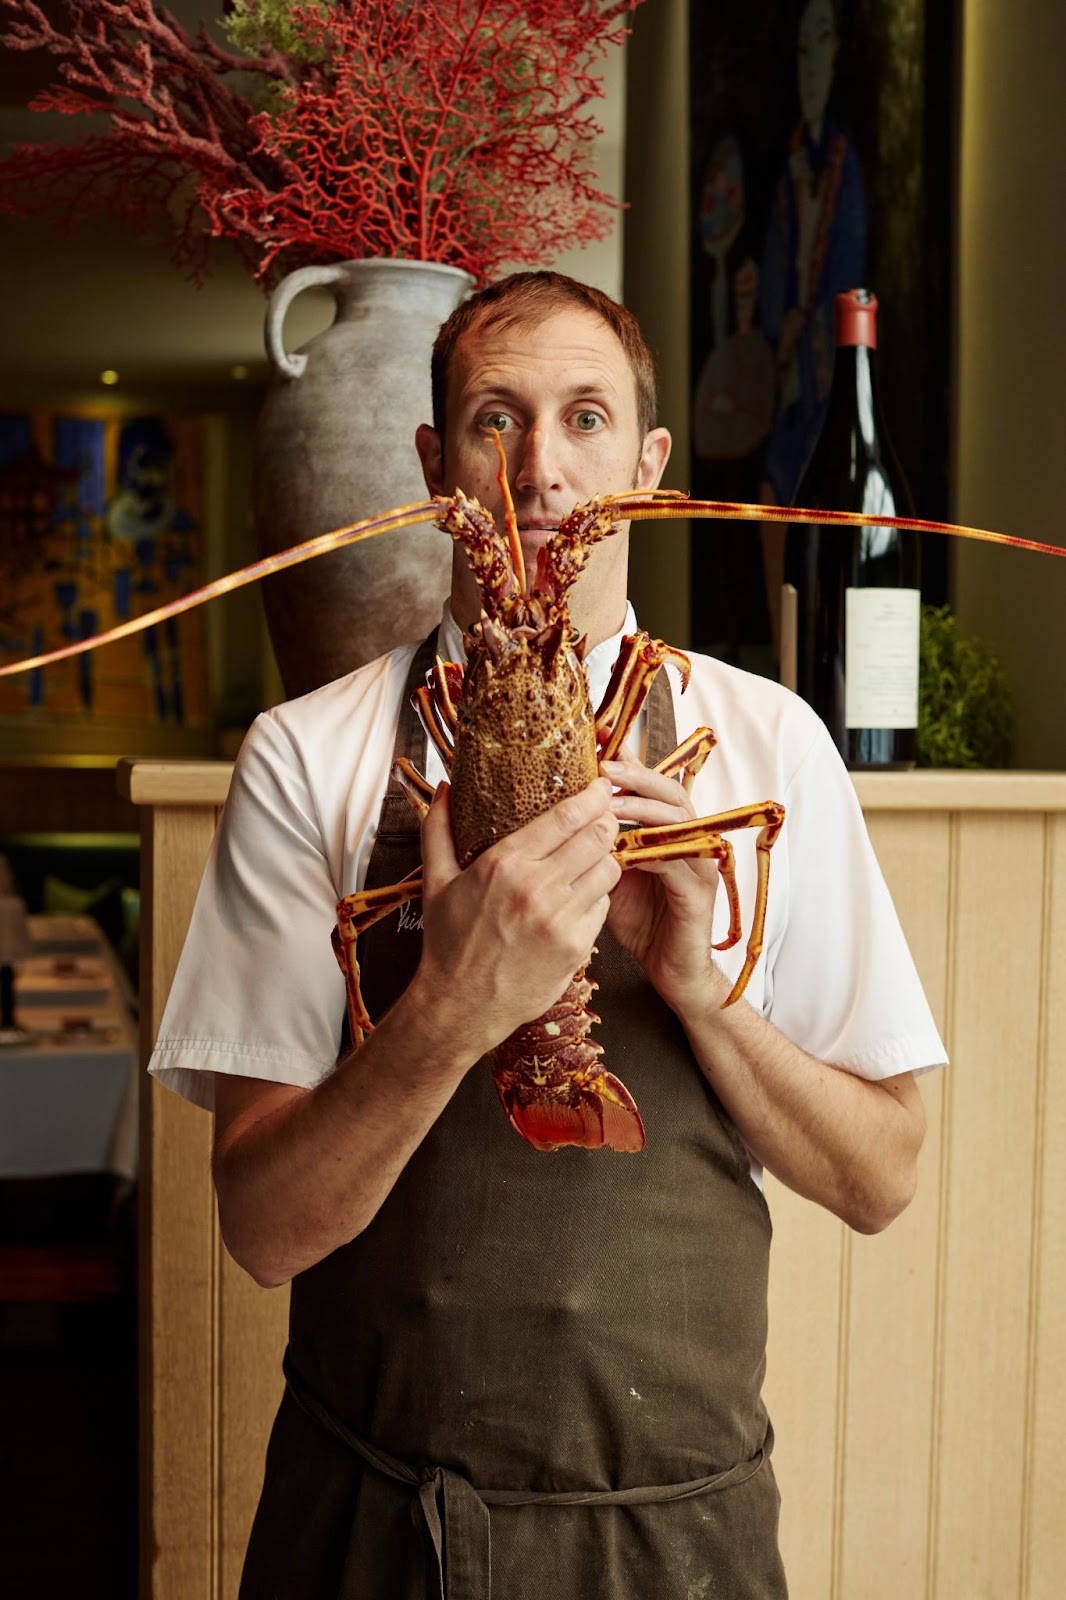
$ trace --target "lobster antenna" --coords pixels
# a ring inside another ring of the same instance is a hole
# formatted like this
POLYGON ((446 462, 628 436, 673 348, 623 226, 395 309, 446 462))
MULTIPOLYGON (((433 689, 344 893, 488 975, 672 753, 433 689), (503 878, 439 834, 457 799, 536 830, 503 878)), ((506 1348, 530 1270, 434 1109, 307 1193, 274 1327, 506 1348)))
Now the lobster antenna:
POLYGON ((517 524, 515 509, 507 475, 507 462, 499 431, 494 428, 491 430, 499 461, 497 480, 503 496, 505 524, 508 538, 508 544, 519 593, 526 594, 526 571, 517 524))
POLYGON ((662 491, 634 491, 605 498, 618 515, 633 520, 709 519, 792 524, 907 529, 919 532, 959 537, 1057 557, 1066 557, 1066 546, 1037 541, 970 526, 925 519, 856 511, 804 508, 736 502, 695 500, 662 491))

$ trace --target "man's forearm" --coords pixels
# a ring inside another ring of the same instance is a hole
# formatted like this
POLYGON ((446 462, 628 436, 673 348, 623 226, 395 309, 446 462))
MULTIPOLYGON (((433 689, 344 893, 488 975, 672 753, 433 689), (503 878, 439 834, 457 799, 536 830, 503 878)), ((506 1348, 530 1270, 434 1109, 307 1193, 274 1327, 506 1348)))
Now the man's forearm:
POLYGON ((717 969, 701 995, 676 1006, 701 1068, 757 1161, 788 1187, 829 1209, 858 1231, 872 1233, 886 1227, 912 1199, 916 1182, 916 1163, 926 1127, 920 1095, 911 1073, 878 1082, 866 1080, 807 1055, 744 1002, 720 1010, 730 985, 717 969))
POLYGON ((445 1107, 471 1063, 469 1018, 456 1014, 450 1027, 445 1008, 424 1009, 416 986, 406 992, 361 1047, 344 1058, 331 1075, 311 1091, 278 1086, 273 1094, 268 1088, 246 1111, 237 1113, 215 1138, 214 1173, 222 1231, 229 1252, 262 1286, 277 1287, 358 1235, 374 1217, 412 1154, 445 1107))

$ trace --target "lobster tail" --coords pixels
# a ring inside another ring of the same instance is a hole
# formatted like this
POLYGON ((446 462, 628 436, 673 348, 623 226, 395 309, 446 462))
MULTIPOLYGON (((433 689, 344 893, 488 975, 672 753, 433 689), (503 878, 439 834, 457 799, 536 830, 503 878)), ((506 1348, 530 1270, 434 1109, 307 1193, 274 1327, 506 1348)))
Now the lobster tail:
POLYGON ((508 1086, 495 1082, 502 1104, 513 1127, 536 1150, 549 1153, 569 1144, 588 1149, 608 1148, 618 1152, 637 1153, 645 1146, 645 1132, 638 1109, 625 1085, 610 1072, 600 1071, 591 1076, 595 1086, 580 1088, 572 1084, 561 1094, 516 1083, 508 1086))
POLYGON ((559 1001, 540 1017, 520 1027, 492 1053, 494 1082, 510 1123, 527 1142, 539 1151, 552 1151, 566 1145, 634 1153, 644 1148, 645 1134, 637 1105, 623 1083, 600 1065, 602 1047, 586 1037, 592 1025, 600 1019, 587 1008, 594 987, 580 969, 559 1001))

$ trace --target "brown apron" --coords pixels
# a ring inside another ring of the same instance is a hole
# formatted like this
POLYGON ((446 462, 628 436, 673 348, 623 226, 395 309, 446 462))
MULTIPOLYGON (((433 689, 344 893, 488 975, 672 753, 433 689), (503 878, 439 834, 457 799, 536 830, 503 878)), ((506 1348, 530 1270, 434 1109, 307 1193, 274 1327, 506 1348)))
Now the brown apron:
MULTIPOLYGON (((240 1593, 250 1600, 544 1600, 782 1600, 787 1593, 777 1547, 778 1495, 769 1460, 772 1435, 760 1396, 765 1357, 769 1217, 743 1145, 695 1062, 682 1029, 626 950, 603 930, 593 968, 605 1062, 633 1092, 649 1135, 640 1156, 577 1150, 538 1154, 512 1130, 500 1106, 486 1059, 469 1072, 363 1234, 293 1280, 285 1397, 275 1423, 240 1593)), ((419 908, 410 906, 370 931, 361 944, 363 989, 371 1015, 380 1016, 409 982, 421 951, 419 908)), ((418 827, 407 801, 390 780, 366 886, 396 881, 418 863, 418 827)), ((424 764, 425 738, 406 700, 433 658, 433 638, 415 655, 394 752, 424 764)), ((647 760, 660 760, 675 744, 670 690, 662 674, 649 697, 647 760)))

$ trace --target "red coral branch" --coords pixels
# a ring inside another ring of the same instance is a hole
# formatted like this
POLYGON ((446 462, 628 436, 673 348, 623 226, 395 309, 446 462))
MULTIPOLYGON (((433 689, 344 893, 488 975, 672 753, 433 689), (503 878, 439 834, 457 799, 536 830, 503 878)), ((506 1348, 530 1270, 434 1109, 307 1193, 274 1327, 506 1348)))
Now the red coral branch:
POLYGON ((587 107, 604 92, 591 68, 626 35, 621 19, 641 0, 335 0, 331 7, 294 7, 290 20, 299 47, 291 57, 270 45, 254 61, 224 50, 202 30, 195 39, 150 0, 70 0, 70 35, 58 34, 33 0, 0 0, 16 16, 6 41, 16 48, 46 48, 58 59, 61 82, 37 98, 34 108, 107 116, 111 130, 74 146, 21 146, 0 168, 6 194, 0 208, 24 210, 59 202, 70 218, 96 198, 139 223, 158 210, 160 193, 177 221, 179 260, 202 269, 202 215, 211 233, 244 241, 264 275, 277 268, 374 254, 448 262, 484 278, 509 260, 544 265, 565 248, 607 234, 616 203, 595 186, 589 160, 591 142, 601 130, 587 107), (273 92, 268 109, 258 109, 232 80, 238 70, 273 92))

